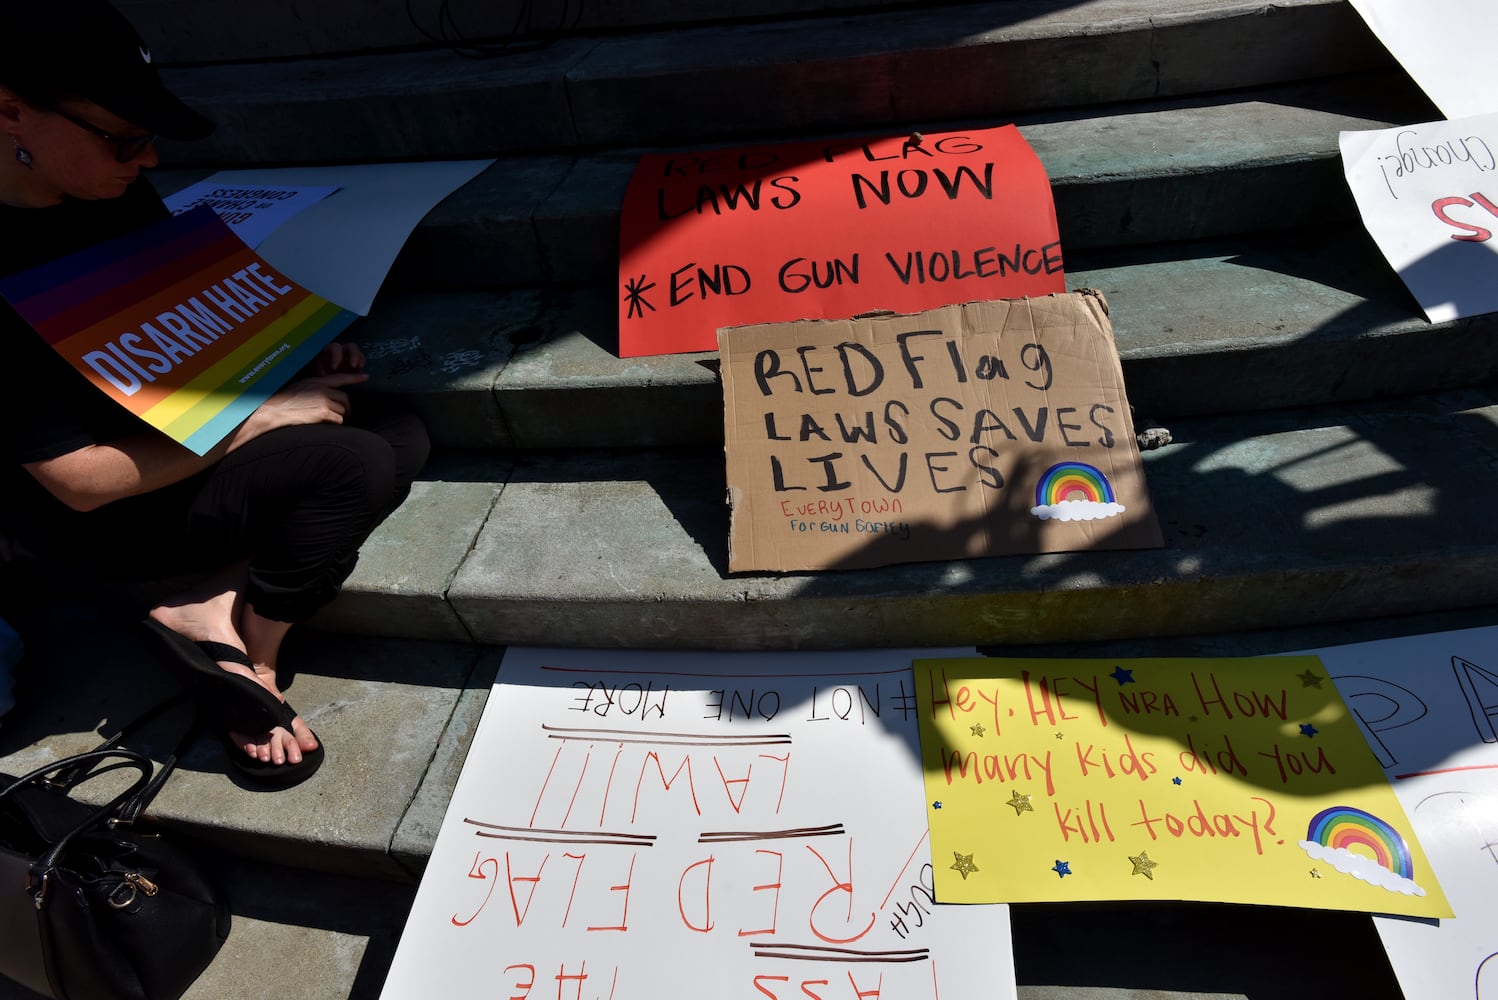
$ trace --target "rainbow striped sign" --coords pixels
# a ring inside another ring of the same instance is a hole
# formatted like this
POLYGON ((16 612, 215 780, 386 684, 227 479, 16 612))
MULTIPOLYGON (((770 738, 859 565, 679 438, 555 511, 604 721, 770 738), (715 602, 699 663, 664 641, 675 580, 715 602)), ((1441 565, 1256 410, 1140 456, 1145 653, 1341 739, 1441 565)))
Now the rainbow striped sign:
POLYGON ((102 391, 159 430, 201 456, 215 446, 352 322, 356 316, 282 277, 248 247, 206 206, 0 280, 0 294, 57 352, 102 391))

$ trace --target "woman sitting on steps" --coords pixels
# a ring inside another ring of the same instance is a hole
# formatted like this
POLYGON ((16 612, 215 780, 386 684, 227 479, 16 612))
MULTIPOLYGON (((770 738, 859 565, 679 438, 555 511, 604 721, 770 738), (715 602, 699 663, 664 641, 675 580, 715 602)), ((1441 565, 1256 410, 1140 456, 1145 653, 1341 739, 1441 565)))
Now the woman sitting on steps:
MULTIPOLYGON (((307 374, 271 397, 208 454, 200 458, 112 401, 63 360, 7 305, 0 302, 0 322, 10 386, 0 398, 0 503, 18 553, 87 578, 132 581, 196 574, 201 583, 148 609, 147 626, 231 746, 231 759, 250 780, 274 786, 292 785, 315 771, 324 754, 316 735, 282 698, 275 679, 279 653, 288 629, 334 598, 369 533, 403 499, 429 452, 425 429, 412 416, 383 413, 345 390, 366 380, 363 354, 352 344, 330 344, 307 374)), ((213 126, 163 88, 140 36, 106 0, 22 0, 7 6, 7 23, 0 37, 0 122, 8 148, 0 158, 0 275, 13 274, 168 217, 140 171, 157 163, 154 138, 199 139, 213 126)))

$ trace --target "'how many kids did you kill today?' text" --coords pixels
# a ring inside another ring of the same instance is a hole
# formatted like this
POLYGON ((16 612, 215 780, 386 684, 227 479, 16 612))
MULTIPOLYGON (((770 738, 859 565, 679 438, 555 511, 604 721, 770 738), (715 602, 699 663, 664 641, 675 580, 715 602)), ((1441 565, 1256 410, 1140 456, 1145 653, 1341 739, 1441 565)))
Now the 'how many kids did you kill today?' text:
POLYGON ((938 900, 951 902, 1151 899, 1255 903, 1439 917, 1452 913, 1414 831, 1349 709, 1317 657, 1104 660, 926 659, 914 663, 938 900))

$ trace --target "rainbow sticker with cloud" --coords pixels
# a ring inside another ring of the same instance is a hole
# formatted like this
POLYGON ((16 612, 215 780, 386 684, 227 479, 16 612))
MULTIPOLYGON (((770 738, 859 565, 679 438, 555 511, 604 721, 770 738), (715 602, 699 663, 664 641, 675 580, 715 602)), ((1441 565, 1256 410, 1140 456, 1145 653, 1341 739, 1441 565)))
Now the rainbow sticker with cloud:
POLYGON ((1116 502, 1112 487, 1105 475, 1093 465, 1077 462, 1063 462, 1053 466, 1044 473, 1037 485, 1035 506, 1031 510, 1031 514, 1043 520, 1050 519, 1062 521, 1089 521, 1114 517, 1126 510, 1125 506, 1116 502))
POLYGON ((1310 821, 1305 839, 1298 843, 1314 859, 1327 862, 1339 871, 1384 889, 1405 895, 1424 896, 1426 891, 1414 882, 1411 855, 1402 835, 1385 821, 1365 811, 1349 806, 1334 806, 1319 812, 1310 821))

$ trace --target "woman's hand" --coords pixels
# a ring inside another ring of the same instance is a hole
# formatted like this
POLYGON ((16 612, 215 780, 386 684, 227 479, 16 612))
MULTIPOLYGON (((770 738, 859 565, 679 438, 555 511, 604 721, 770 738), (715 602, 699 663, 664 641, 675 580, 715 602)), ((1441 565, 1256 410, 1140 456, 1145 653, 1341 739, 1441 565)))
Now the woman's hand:
POLYGON ((368 381, 368 374, 346 372, 315 376, 292 383, 267 399, 233 435, 227 451, 232 451, 255 437, 279 427, 324 423, 342 424, 350 408, 350 400, 343 387, 368 381))
MULTIPOLYGON (((344 387, 368 381, 363 371, 347 371, 315 376, 292 383, 267 399, 248 419, 204 455, 198 456, 159 432, 143 433, 103 444, 85 446, 57 457, 23 465, 43 487, 75 511, 90 511, 119 499, 156 490, 191 476, 254 438, 278 427, 324 423, 343 424, 351 404, 344 387)), ((363 366, 363 354, 355 347, 351 355, 347 346, 332 359, 338 364, 363 366)))
POLYGON ((319 376, 342 373, 361 373, 365 372, 366 358, 358 344, 333 342, 324 347, 314 360, 311 367, 313 374, 319 376))

